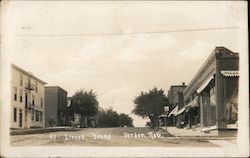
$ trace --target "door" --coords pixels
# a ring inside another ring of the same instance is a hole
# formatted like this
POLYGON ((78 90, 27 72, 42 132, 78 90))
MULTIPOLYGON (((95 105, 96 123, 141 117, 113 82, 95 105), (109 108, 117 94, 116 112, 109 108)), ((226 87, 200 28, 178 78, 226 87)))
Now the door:
POLYGON ((29 107, 28 106, 28 95, 29 94, 25 93, 25 108, 29 107))
POLYGON ((22 110, 20 110, 19 115, 19 127, 22 127, 23 120, 22 119, 22 110))

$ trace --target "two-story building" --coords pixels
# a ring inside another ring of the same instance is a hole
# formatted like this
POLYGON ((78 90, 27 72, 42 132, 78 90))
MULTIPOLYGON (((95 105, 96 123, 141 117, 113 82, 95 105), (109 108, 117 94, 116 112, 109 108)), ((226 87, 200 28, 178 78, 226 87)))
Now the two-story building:
POLYGON ((239 54, 231 51, 224 47, 216 47, 199 70, 191 81, 188 86, 183 93, 185 106, 183 111, 185 112, 186 116, 185 120, 190 128, 195 125, 199 125, 202 131, 215 130, 225 129, 232 128, 237 128, 238 112, 238 91, 239 69, 239 54))
POLYGON ((10 128, 28 128, 43 127, 45 126, 44 115, 45 108, 44 104, 45 98, 45 90, 44 86, 47 83, 33 75, 32 73, 28 72, 13 64, 12 63, 11 70, 11 107, 11 119, 10 128))
POLYGON ((180 85, 172 85, 169 90, 167 95, 169 104, 169 112, 167 121, 169 126, 174 125, 176 125, 178 122, 178 117, 176 117, 176 116, 178 109, 180 109, 184 106, 182 96, 183 98, 183 92, 187 86, 184 82, 180 85))
POLYGON ((58 86, 46 86, 45 89, 45 123, 46 127, 55 126, 61 126, 66 125, 66 120, 67 102, 67 91, 62 88, 58 86))

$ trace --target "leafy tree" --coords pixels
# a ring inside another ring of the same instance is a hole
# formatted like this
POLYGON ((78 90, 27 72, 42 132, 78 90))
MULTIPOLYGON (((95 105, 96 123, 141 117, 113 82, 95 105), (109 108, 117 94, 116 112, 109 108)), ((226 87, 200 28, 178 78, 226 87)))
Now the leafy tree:
POLYGON ((163 107, 168 105, 168 100, 165 94, 164 95, 164 90, 160 89, 159 91, 155 86, 153 89, 149 90, 149 92, 141 92, 141 94, 134 99, 134 104, 136 105, 133 110, 132 112, 137 115, 141 116, 143 118, 147 117, 150 119, 151 123, 151 125, 155 126, 157 123, 157 119, 162 113, 164 109, 165 108, 163 107))
POLYGON ((118 113, 111 108, 110 108, 107 110, 100 109, 98 113, 98 126, 101 127, 119 127, 119 117, 118 113))
POLYGON ((129 115, 122 113, 120 114, 119 115, 119 123, 121 127, 127 126, 130 127, 134 127, 133 124, 133 120, 130 116, 129 118, 129 115))
POLYGON ((84 117, 95 116, 97 114, 98 110, 98 103, 96 94, 91 90, 89 92, 82 90, 78 91, 72 96, 72 103, 70 107, 70 112, 72 113, 76 113, 81 115, 81 122, 82 122, 84 117))

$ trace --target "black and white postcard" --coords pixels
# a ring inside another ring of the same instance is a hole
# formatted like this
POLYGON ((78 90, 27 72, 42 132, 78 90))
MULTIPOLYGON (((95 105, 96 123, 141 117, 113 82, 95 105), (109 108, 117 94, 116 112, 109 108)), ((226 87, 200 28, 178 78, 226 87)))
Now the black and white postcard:
POLYGON ((248 34, 247 1, 87 1, 41 0, 37 1, 29 0, 2 0, 1 5, 1 60, 0 64, 1 82, 0 114, 1 122, 1 145, 0 152, 2 157, 249 157, 249 104, 248 61, 248 34))

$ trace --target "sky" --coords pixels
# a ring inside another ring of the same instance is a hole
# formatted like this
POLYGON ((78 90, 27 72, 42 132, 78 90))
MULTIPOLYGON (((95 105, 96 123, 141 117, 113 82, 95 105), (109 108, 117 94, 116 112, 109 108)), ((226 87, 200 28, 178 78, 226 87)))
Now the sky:
POLYGON ((223 46, 235 52, 245 51, 238 45, 241 40, 240 32, 242 28, 241 21, 245 20, 243 15, 246 3, 233 1, 228 2, 224 1, 202 2, 198 1, 192 2, 165 2, 161 1, 155 2, 133 2, 111 1, 101 2, 79 1, 37 1, 14 1, 2 3, 2 26, 1 30, 2 40, 2 57, 29 72, 48 83, 48 86, 60 86, 68 92, 68 96, 72 96, 78 89, 93 90, 97 95, 100 107, 105 108, 111 107, 119 113, 129 114, 134 120, 134 126, 144 126, 147 120, 140 118, 130 113, 134 107, 133 99, 143 91, 147 91, 155 87, 165 90, 166 95, 171 85, 181 84, 182 82, 189 83, 206 59, 216 46, 223 46))

